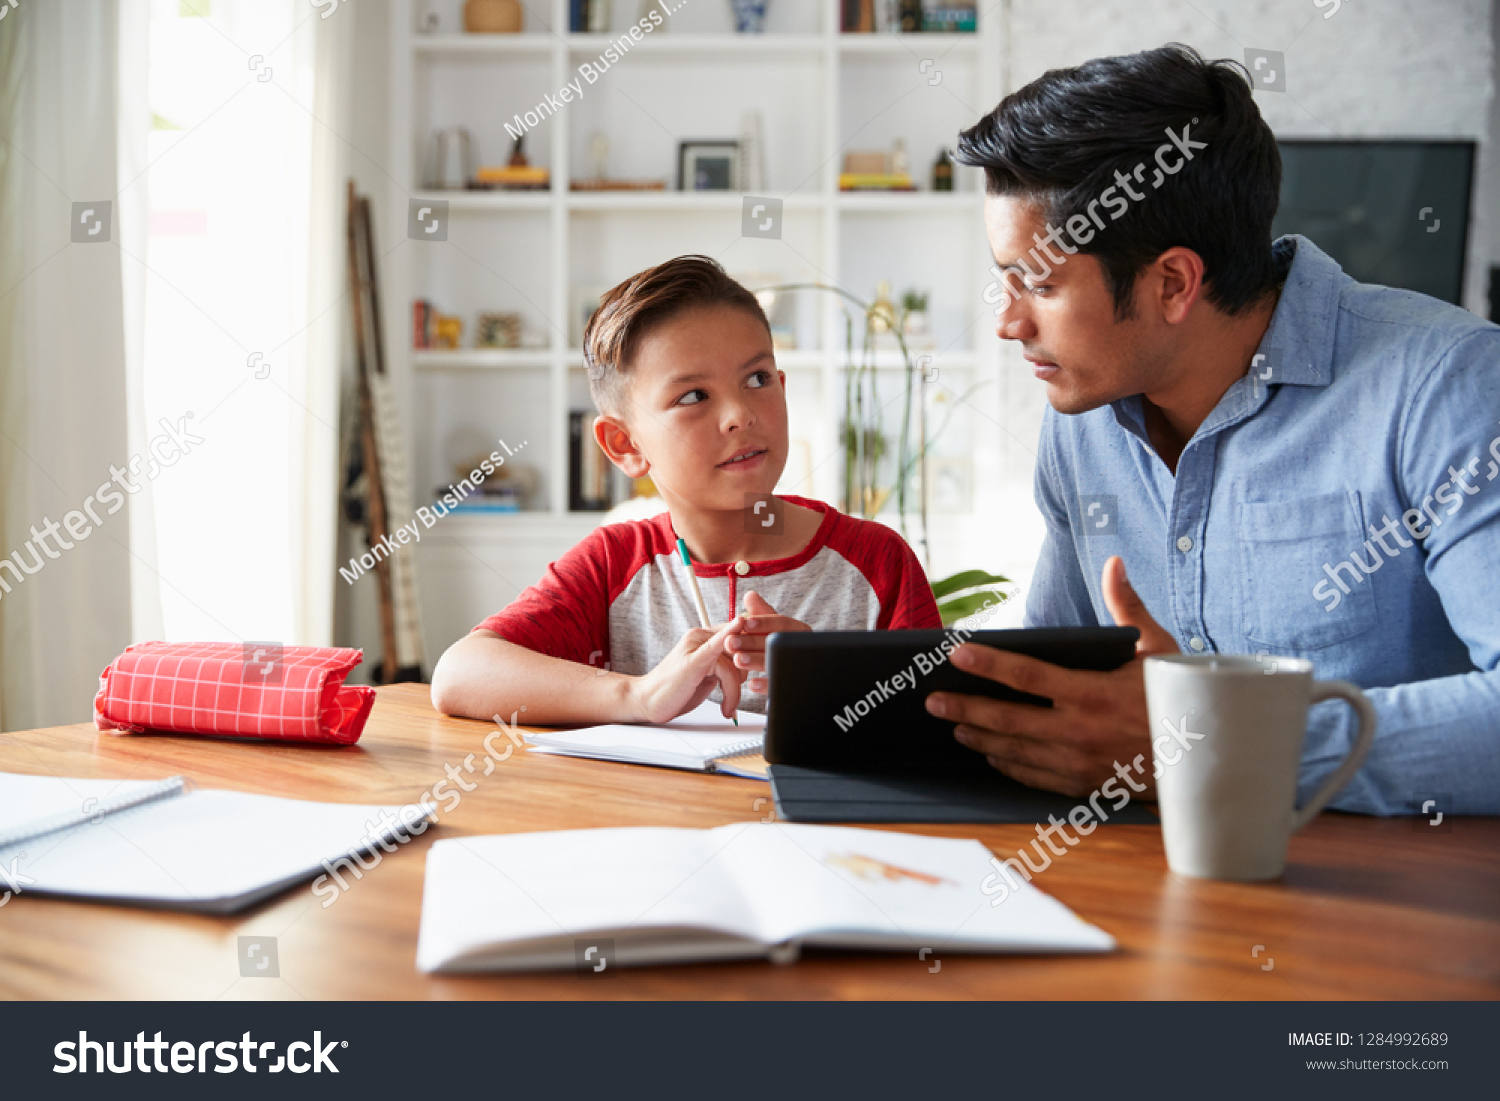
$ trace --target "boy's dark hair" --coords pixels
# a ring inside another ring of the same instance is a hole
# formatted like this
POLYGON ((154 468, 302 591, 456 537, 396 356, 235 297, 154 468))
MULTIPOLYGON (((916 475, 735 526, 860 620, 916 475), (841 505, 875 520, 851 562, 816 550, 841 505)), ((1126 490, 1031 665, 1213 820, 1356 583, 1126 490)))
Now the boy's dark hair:
POLYGON ((1076 238, 1071 243, 1100 262, 1120 320, 1132 316, 1135 277, 1166 250, 1179 245, 1194 250, 1203 260, 1206 299, 1227 314, 1237 314, 1262 299, 1278 282, 1272 257, 1271 224, 1279 202, 1281 160, 1274 136, 1254 103, 1248 70, 1233 60, 1206 61, 1193 48, 1175 43, 1140 53, 1091 60, 1075 68, 1053 70, 1003 99, 996 109, 960 136, 957 160, 984 168, 989 195, 1016 195, 1034 202, 1045 221, 1060 228, 1117 183, 1116 171, 1126 175, 1144 199, 1107 219, 1093 218, 1104 223, 1086 244, 1076 238), (1167 136, 1168 127, 1181 136, 1186 125, 1194 143, 1190 163, 1167 136), (1165 178, 1157 171, 1156 149, 1169 142, 1168 164, 1182 161, 1180 170, 1165 178), (1132 175, 1144 163, 1143 180, 1132 175))
POLYGON ((686 254, 636 274, 608 291, 587 324, 583 337, 583 350, 593 399, 601 413, 619 414, 623 409, 629 364, 642 338, 652 329, 688 309, 726 305, 745 310, 771 331, 765 313, 755 295, 726 274, 722 266, 708 256, 686 254))

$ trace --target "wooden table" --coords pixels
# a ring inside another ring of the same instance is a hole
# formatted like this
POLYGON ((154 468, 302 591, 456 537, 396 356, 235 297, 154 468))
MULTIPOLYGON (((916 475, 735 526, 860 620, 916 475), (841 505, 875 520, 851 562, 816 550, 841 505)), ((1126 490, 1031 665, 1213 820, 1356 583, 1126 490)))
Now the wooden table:
MULTIPOLYGON (((425 849, 436 837, 580 827, 658 824, 699 827, 762 819, 770 813, 769 785, 756 781, 517 752, 476 783, 437 826, 391 854, 328 907, 304 885, 237 916, 200 916, 18 895, 0 910, 0 996, 10 998, 355 999, 481 998, 1054 999, 1495 999, 1500 996, 1500 819, 1458 819, 1437 830, 1416 821, 1325 814, 1292 841, 1288 871, 1280 883, 1248 885, 1186 880, 1168 874, 1156 827, 1103 826, 1036 877, 1037 885, 1116 937, 1121 948, 1109 957, 946 957, 934 973, 932 957, 810 953, 793 967, 757 962, 626 970, 607 980, 582 980, 571 972, 484 977, 426 976, 414 969, 425 849), (249 934, 278 938, 280 979, 240 978, 236 937, 249 934)), ((144 780, 182 773, 204 786, 331 801, 395 804, 412 802, 482 745, 494 725, 443 718, 431 709, 425 685, 383 687, 361 743, 351 747, 309 747, 170 736, 117 736, 83 725, 0 735, 0 771, 144 780)), ((905 827, 940 836, 977 837, 999 855, 1011 855, 1035 834, 1023 826, 905 827)))

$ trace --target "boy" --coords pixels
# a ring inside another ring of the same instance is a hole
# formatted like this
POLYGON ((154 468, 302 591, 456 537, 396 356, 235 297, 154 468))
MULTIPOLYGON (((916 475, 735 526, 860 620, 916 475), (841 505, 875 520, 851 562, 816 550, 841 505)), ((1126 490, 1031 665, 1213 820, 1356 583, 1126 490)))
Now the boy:
POLYGON ((601 526, 551 566, 543 579, 446 651, 434 671, 431 698, 441 712, 486 719, 521 711, 529 724, 669 721, 721 690, 721 710, 728 717, 736 707, 764 711, 764 697, 741 701, 742 685, 763 694, 765 637, 775 631, 941 627, 939 613, 921 565, 900 536, 878 523, 846 517, 820 501, 770 495, 787 461, 788 441, 785 375, 776 369, 768 322, 756 298, 706 256, 683 256, 642 272, 608 292, 585 330, 584 351, 593 399, 601 412, 593 424, 595 439, 613 463, 633 479, 649 474, 670 510, 651 519, 601 526), (702 629, 690 579, 676 547, 678 536, 687 544, 713 629, 702 629))

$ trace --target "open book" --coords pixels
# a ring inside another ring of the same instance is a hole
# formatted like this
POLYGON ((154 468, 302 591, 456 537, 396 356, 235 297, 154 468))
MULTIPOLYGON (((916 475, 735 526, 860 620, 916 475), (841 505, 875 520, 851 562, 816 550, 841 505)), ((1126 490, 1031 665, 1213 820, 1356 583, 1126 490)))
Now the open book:
POLYGON ((999 893, 990 852, 977 842, 844 827, 738 823, 709 830, 633 827, 468 837, 437 841, 428 851, 417 964, 424 971, 512 970, 609 966, 754 957, 791 961, 802 945, 934 953, 1110 951, 1114 940, 1014 874, 1014 889, 999 893))
POLYGON ((223 914, 247 907, 321 871, 324 866, 368 849, 381 840, 408 841, 408 827, 431 815, 433 808, 318 803, 219 790, 190 791, 181 777, 152 782, 68 778, 0 773, 0 867, 7 875, 0 891, 76 896, 223 914))
POLYGON ((768 778, 762 753, 766 716, 752 712, 738 710, 739 726, 724 718, 717 703, 706 701, 694 709, 664 724, 613 724, 527 735, 528 746, 540 752, 708 772, 720 772, 760 779, 768 778))

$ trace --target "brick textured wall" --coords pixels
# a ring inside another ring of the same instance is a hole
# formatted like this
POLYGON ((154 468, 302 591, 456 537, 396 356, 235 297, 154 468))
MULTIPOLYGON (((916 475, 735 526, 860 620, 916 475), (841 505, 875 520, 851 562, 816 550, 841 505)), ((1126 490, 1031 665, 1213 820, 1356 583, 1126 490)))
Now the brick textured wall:
POLYGON ((1471 238, 1468 306, 1484 313, 1485 270, 1490 262, 1500 262, 1500 211, 1495 210, 1500 169, 1489 139, 1495 86, 1493 0, 1326 0, 1322 8, 1304 0, 1010 0, 1005 68, 1007 88, 1020 87, 1049 68, 1072 66, 1091 57, 1132 52, 1178 40, 1209 56, 1243 59, 1245 48, 1276 50, 1286 55, 1286 93, 1257 92, 1262 112, 1279 137, 1460 137, 1481 140, 1479 187, 1471 238))

